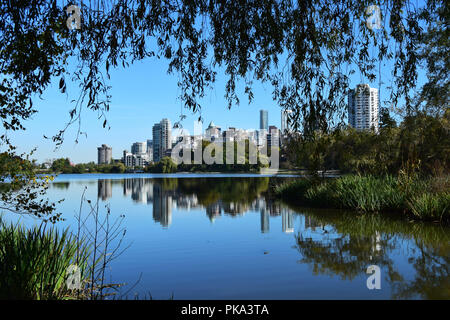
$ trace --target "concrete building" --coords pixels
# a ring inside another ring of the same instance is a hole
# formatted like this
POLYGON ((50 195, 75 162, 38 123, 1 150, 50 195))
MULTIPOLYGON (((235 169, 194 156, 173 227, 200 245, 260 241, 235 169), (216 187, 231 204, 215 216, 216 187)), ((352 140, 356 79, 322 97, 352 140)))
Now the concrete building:
POLYGON ((171 124, 169 119, 162 119, 161 122, 154 125, 152 130, 153 138, 153 161, 156 162, 160 161, 168 151, 172 148, 171 133, 171 124))
POLYGON ((372 88, 367 84, 358 84, 354 90, 351 90, 348 96, 348 114, 349 124, 353 127, 359 130, 368 130, 372 129, 376 132, 378 132, 379 126, 379 96, 378 89, 372 88))
POLYGON ((217 126, 211 121, 208 127, 205 131, 206 138, 211 141, 214 141, 221 137, 221 128, 218 126, 217 126))
POLYGON ((171 128, 171 124, 170 120, 165 118, 166 119, 162 119, 161 124, 161 139, 162 143, 161 143, 163 151, 164 153, 167 150, 172 148, 172 143, 171 128))
POLYGON ((123 157, 122 160, 126 167, 145 167, 148 163, 149 162, 147 153, 134 154, 129 152, 125 150, 123 153, 123 157))
POLYGON ((161 124, 159 123, 156 124, 155 123, 152 129, 153 141, 153 161, 156 162, 160 161, 161 157, 161 124))
POLYGON ((147 149, 148 161, 153 161, 153 141, 151 140, 147 140, 147 149))
POLYGON ((275 126, 270 126, 269 128, 269 132, 267 135, 267 146, 269 150, 272 146, 272 145, 278 147, 280 146, 280 130, 275 126))
POLYGON ((110 164, 112 161, 112 148, 104 144, 103 143, 101 147, 98 147, 98 164, 110 164))
POLYGON ((147 153, 147 148, 146 143, 142 142, 136 142, 132 144, 131 149, 131 153, 135 155, 140 155, 146 153, 147 153))

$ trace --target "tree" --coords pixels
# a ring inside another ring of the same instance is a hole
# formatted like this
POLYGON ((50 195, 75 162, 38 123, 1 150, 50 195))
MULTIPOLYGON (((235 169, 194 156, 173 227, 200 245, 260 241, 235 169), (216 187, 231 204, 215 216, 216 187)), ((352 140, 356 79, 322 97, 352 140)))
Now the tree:
POLYGON ((173 162, 173 160, 169 157, 163 157, 157 166, 159 171, 159 172, 166 173, 173 173, 177 171, 177 164, 173 162))
POLYGON ((54 172, 64 172, 73 171, 71 170, 71 166, 70 159, 68 158, 59 158, 61 159, 57 159, 52 163, 52 167, 51 167, 54 172))
POLYGON ((388 109, 386 108, 381 108, 380 111, 380 127, 381 129, 388 128, 394 128, 397 126, 396 122, 391 116, 388 109))
POLYGON ((45 193, 48 187, 49 182, 53 180, 53 176, 36 176, 34 170, 32 163, 25 157, 16 156, 12 157, 10 153, 3 151, 0 155, 0 181, 1 201, 0 209, 20 214, 33 214, 38 217, 47 219, 53 222, 58 220, 61 214, 54 211, 56 208, 55 203, 50 203, 48 200, 40 199, 45 193))

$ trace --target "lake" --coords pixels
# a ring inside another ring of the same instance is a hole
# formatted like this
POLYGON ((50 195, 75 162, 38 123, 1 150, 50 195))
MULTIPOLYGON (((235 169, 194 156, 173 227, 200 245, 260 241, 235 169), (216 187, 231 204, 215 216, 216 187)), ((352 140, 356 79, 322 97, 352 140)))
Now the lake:
MULTIPOLYGON (((272 199, 267 192, 273 179, 294 179, 290 176, 278 177, 256 175, 200 174, 151 175, 147 174, 85 174, 81 175, 59 175, 49 188, 48 197, 54 201, 66 199, 57 206, 66 220, 57 224, 61 227, 68 226, 75 231, 82 194, 94 205, 98 201, 99 215, 104 217, 109 209, 111 219, 120 218, 122 227, 126 230, 121 247, 125 249, 109 266, 106 282, 127 284, 120 291, 129 298, 150 296, 154 299, 272 299, 450 299, 450 228, 434 224, 413 222, 384 215, 364 215, 354 212, 301 208, 272 199), (367 279, 372 275, 367 273, 367 268, 372 265, 380 267, 380 289, 368 290, 367 279)), ((24 224, 38 223, 35 219, 23 217, 24 224)), ((85 203, 81 209, 82 213, 89 208, 85 203)))

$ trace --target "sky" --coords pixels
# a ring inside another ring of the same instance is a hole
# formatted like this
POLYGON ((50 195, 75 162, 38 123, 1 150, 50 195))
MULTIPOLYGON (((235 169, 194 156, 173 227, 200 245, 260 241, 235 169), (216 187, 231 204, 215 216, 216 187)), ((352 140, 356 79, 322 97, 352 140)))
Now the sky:
MULTIPOLYGON (((103 119, 98 120, 98 114, 84 107, 81 120, 81 131, 86 132, 87 136, 81 136, 78 143, 75 143, 78 126, 74 124, 66 131, 64 144, 57 149, 55 143, 43 136, 51 137, 64 127, 69 118, 69 110, 73 107, 71 100, 77 98, 78 88, 68 84, 67 94, 61 94, 58 88, 59 78, 54 80, 41 97, 32 102, 38 111, 32 118, 24 123, 27 130, 8 134, 12 142, 18 146, 18 152, 28 152, 35 148, 32 158, 41 163, 49 159, 67 157, 74 163, 97 162, 97 147, 106 144, 112 147, 113 159, 120 159, 124 150, 130 150, 132 143, 145 141, 152 138, 152 126, 164 118, 170 119, 172 124, 177 121, 182 112, 187 117, 182 123, 183 127, 193 134, 194 123, 200 115, 204 118, 203 129, 212 121, 223 129, 234 127, 245 129, 259 129, 259 110, 263 109, 268 110, 269 125, 274 125, 280 128, 281 122, 281 109, 272 98, 272 86, 268 83, 264 84, 254 81, 254 99, 250 105, 242 87, 237 86, 241 105, 234 105, 231 109, 227 109, 227 102, 224 97, 226 77, 222 71, 218 69, 218 76, 213 89, 208 91, 202 102, 201 112, 195 114, 184 108, 178 97, 180 93, 177 83, 177 74, 167 75, 167 61, 163 59, 151 58, 132 64, 129 68, 119 68, 112 70, 109 82, 111 98, 110 111, 106 114, 110 129, 102 127, 103 119)), ((382 81, 386 86, 390 84, 390 66, 384 66, 382 72, 382 81)), ((351 77, 351 87, 355 87, 358 83, 368 83, 357 73, 351 77)), ((387 90, 381 90, 381 102, 387 98, 387 90)), ((370 86, 378 88, 378 79, 370 86)))

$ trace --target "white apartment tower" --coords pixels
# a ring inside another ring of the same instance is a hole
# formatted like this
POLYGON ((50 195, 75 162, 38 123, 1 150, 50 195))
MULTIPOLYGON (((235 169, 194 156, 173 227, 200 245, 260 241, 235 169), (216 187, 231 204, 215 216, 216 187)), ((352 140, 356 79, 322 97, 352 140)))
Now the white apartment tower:
POLYGON ((355 89, 350 91, 348 97, 348 112, 349 124, 353 127, 359 130, 369 130, 373 128, 375 132, 378 132, 379 126, 379 96, 378 89, 372 88, 367 84, 358 84, 355 89))
POLYGON ((171 135, 171 124, 170 120, 165 118, 166 119, 162 119, 161 124, 161 139, 162 137, 161 145, 163 150, 165 151, 172 148, 171 135))
POLYGON ((167 150, 172 149, 171 132, 171 124, 170 120, 165 118, 161 120, 161 122, 154 125, 153 128, 153 161, 156 162, 160 161, 164 156, 167 150))

